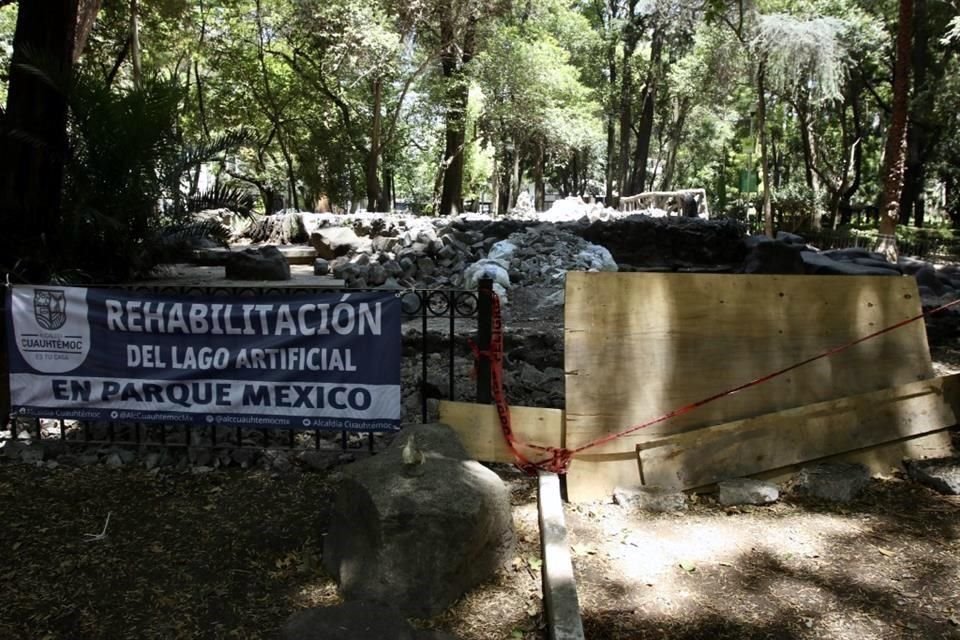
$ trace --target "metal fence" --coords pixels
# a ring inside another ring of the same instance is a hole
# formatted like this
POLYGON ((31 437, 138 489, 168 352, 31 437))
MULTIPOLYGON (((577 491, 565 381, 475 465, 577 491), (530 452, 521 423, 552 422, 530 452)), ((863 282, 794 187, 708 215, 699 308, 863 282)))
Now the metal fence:
MULTIPOLYGON (((0 440, 21 440, 58 441, 65 446, 111 445, 136 447, 229 448, 319 449, 329 440, 331 432, 313 428, 274 428, 237 426, 73 421, 10 417, 0 440)), ((438 324, 446 328, 448 380, 447 397, 456 400, 455 359, 457 348, 458 322, 468 319, 477 321, 475 341, 481 352, 488 350, 491 333, 491 279, 481 279, 477 290, 447 289, 406 289, 395 292, 401 300, 403 322, 419 324, 419 343, 411 356, 420 360, 419 392, 421 417, 424 422, 429 420, 428 390, 431 386, 428 366, 430 329, 438 324)), ((224 296, 264 297, 294 294, 359 292, 364 290, 302 286, 157 285, 140 284, 120 287, 138 293, 207 297, 224 296)), ((482 354, 477 364, 476 397, 478 402, 490 402, 489 363, 482 354)), ((358 433, 344 430, 339 433, 340 449, 347 450, 365 435, 368 449, 372 452, 376 446, 373 432, 358 433)), ((0 349, 6 351, 5 321, 0 323, 0 349)), ((3 386, 7 387, 9 378, 3 358, 3 386)))

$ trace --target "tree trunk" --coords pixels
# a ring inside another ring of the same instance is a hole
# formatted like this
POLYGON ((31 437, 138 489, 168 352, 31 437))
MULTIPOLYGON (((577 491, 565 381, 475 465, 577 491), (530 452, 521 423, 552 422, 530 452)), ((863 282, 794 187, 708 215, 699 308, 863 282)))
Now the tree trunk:
POLYGON ((620 198, 631 195, 630 168, 629 164, 630 158, 630 142, 633 123, 632 102, 633 98, 632 75, 629 65, 632 49, 625 46, 621 74, 621 87, 619 105, 619 150, 617 166, 617 181, 620 198))
MULTIPOLYGON (((910 106, 908 115, 907 144, 904 184, 900 200, 900 224, 909 224, 912 213, 916 227, 922 227, 924 216, 924 195, 926 172, 925 160, 930 150, 930 137, 926 124, 915 124, 919 121, 927 122, 933 119, 929 103, 923 100, 917 100, 910 106)), ((921 95, 927 84, 927 72, 929 64, 929 33, 926 0, 914 0, 913 32, 914 36, 911 49, 912 84, 914 88, 914 96, 921 95)))
POLYGON ((811 229, 820 230, 821 226, 821 187, 819 177, 815 170, 817 161, 815 141, 812 129, 813 125, 813 118, 806 96, 800 96, 797 101, 799 120, 799 125, 803 155, 805 180, 813 195, 813 209, 811 217, 811 229))
POLYGON ((293 157, 289 150, 282 127, 282 111, 274 94, 271 86, 269 72, 266 65, 264 51, 265 46, 262 7, 262 0, 257 0, 255 17, 257 26, 258 42, 258 58, 261 69, 264 93, 268 107, 266 110, 271 120, 280 150, 285 162, 290 200, 287 204, 292 204, 294 209, 299 209, 299 201, 293 157))
POLYGON ((490 213, 492 217, 496 217, 499 213, 500 187, 500 168, 498 160, 499 158, 499 151, 494 147, 493 152, 491 184, 491 194, 490 213))
POLYGON ((92 29, 101 6, 101 0, 80 0, 78 4, 78 11, 77 24, 74 43, 73 58, 74 64, 78 61, 84 50, 90 33, 92 29))
MULTIPOLYGON (((616 109, 614 101, 611 97, 607 107, 608 111, 606 115, 606 151, 605 182, 605 204, 609 207, 616 207, 614 194, 615 186, 616 146, 616 109)), ((615 46, 611 43, 607 50, 607 62, 610 91, 611 96, 617 83, 616 50, 615 46)), ((611 2, 611 7, 616 3, 611 2)))
POLYGON ((909 107, 909 84, 913 10, 913 0, 899 0, 899 16, 893 86, 894 91, 890 125, 887 134, 883 177, 884 185, 880 210, 879 239, 877 251, 883 253, 889 262, 897 262, 896 226, 899 220, 899 197, 903 186, 906 145, 907 118, 909 107))
POLYGON ((367 154, 365 166, 365 183, 367 202, 367 210, 372 211, 382 211, 381 190, 379 171, 381 115, 382 78, 377 78, 372 81, 372 90, 373 98, 370 143, 367 154))
POLYGON ((142 82, 142 63, 139 30, 139 7, 138 0, 130 0, 130 53, 133 70, 133 80, 136 86, 142 82))
POLYGON ((760 61, 757 75, 758 107, 757 117, 760 141, 762 180, 763 185, 762 206, 766 235, 772 238, 774 237, 774 230, 771 197, 771 181, 769 173, 769 161, 767 149, 766 115, 765 80, 765 62, 760 61))
POLYGON ((605 179, 605 196, 606 206, 615 208, 616 204, 614 193, 614 176, 616 140, 616 128, 613 114, 609 114, 607 118, 607 133, 606 156, 605 179))
POLYGON ((459 78, 456 86, 448 92, 446 119, 442 190, 438 215, 454 215, 463 210, 462 199, 463 175, 464 171, 465 121, 468 98, 468 87, 463 79, 459 78))
POLYGON ((545 155, 542 143, 537 143, 536 154, 536 158, 534 164, 534 182, 535 186, 534 207, 536 211, 541 212, 545 210, 545 186, 544 173, 545 155))
POLYGON ((445 144, 443 160, 441 168, 443 176, 438 215, 453 215, 463 210, 462 198, 466 135, 466 119, 469 96, 469 86, 463 70, 473 57, 476 37, 476 19, 469 19, 459 47, 455 43, 455 27, 452 16, 445 16, 441 21, 441 39, 446 45, 441 57, 441 65, 446 85, 445 144))
POLYGON ((391 212, 394 207, 394 184, 393 171, 386 166, 386 161, 382 162, 381 174, 382 176, 380 194, 380 198, 377 204, 377 211, 387 213, 391 212))
POLYGON ((667 152, 667 160, 665 164, 661 182, 661 190, 668 191, 672 189, 676 166, 680 143, 682 138, 685 125, 685 121, 689 111, 690 106, 690 102, 689 98, 684 97, 676 103, 674 123, 671 126, 667 152))
POLYGON ((642 92, 640 121, 637 131, 637 141, 635 149, 633 170, 630 182, 630 191, 635 194, 645 191, 647 180, 647 165, 655 115, 658 79, 661 64, 662 40, 658 32, 653 35, 651 46, 651 55, 650 66, 644 88, 642 92))
POLYGON ((17 18, 5 116, 0 134, 3 151, 0 155, 0 221, 4 229, 0 243, 0 263, 10 269, 22 258, 26 273, 20 274, 34 281, 47 278, 51 258, 58 257, 59 239, 55 236, 62 229, 61 210, 64 163, 67 147, 67 96, 61 88, 55 88, 20 65, 35 65, 56 77, 67 80, 71 75, 77 16, 77 0, 50 0, 46 2, 20 2, 17 18))

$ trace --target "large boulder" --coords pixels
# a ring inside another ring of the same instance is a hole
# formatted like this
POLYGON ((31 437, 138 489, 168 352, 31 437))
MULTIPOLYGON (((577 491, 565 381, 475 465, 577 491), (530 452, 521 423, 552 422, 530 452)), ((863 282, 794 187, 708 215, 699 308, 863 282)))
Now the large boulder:
POLYGON ((445 424, 408 426, 383 453, 348 467, 337 492, 330 528, 324 544, 324 566, 338 581, 344 597, 388 604, 406 615, 431 616, 441 612, 470 589, 490 578, 512 554, 514 539, 508 489, 495 473, 469 458, 455 433, 445 424))
POLYGON ((350 253, 361 252, 368 252, 372 250, 372 241, 367 237, 358 236, 353 228, 345 226, 323 227, 310 234, 310 242, 316 251, 319 258, 330 260, 350 253))
POLYGON ((232 252, 226 259, 226 278, 238 280, 263 280, 276 281, 287 280, 291 278, 290 266, 283 254, 276 247, 267 245, 256 249, 252 248, 237 252, 232 252))

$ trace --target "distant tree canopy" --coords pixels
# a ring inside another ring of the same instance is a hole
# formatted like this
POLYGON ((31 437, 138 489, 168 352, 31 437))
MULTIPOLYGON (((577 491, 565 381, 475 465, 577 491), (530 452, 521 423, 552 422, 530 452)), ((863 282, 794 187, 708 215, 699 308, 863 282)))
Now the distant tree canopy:
POLYGON ((163 117, 149 109, 131 110, 165 130, 153 138, 169 150, 144 148, 130 166, 170 166, 165 154, 172 149, 195 163, 148 193, 176 206, 211 186, 250 191, 267 214, 283 207, 344 210, 408 208, 423 214, 448 214, 488 202, 494 211, 507 211, 527 189, 541 208, 549 193, 601 197, 614 206, 619 196, 655 189, 706 187, 713 210, 741 215, 749 206, 766 217, 768 230, 846 223, 859 208, 880 206, 890 157, 887 133, 904 109, 902 179, 895 216, 922 226, 934 212, 960 224, 959 19, 951 4, 926 0, 743 0, 402 0, 58 0, 46 16, 33 15, 30 3, 0 0, 0 100, 5 106, 0 131, 24 156, 4 154, 5 215, 41 208, 22 232, 73 228, 58 223, 80 199, 81 180, 55 177, 59 165, 71 166, 82 130, 62 108, 105 91, 133 100, 160 99, 156 83, 165 83, 176 98, 163 117), (29 157, 66 201, 25 201, 13 157, 29 157), (54 135, 45 151, 29 150, 37 136, 54 135), (906 2, 912 11, 906 34, 898 29, 906 2), (38 29, 56 26, 57 38, 37 39, 38 29), (37 133, 40 112, 54 125, 37 133), (62 124, 70 136, 59 143, 54 131, 62 124), (896 99, 894 69, 900 69, 901 95, 896 99))

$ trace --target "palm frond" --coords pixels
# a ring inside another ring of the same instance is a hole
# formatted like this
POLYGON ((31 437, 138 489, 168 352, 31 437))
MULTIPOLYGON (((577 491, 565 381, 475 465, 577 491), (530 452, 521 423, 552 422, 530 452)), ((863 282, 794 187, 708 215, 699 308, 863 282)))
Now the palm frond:
POLYGON ((159 245, 173 249, 192 246, 203 240, 215 242, 222 246, 228 246, 230 231, 216 219, 208 218, 173 224, 161 230, 156 239, 159 245))
POLYGON ((205 191, 199 193, 189 198, 186 204, 188 212, 197 212, 210 209, 226 208, 238 213, 244 218, 250 218, 255 202, 255 198, 251 193, 241 187, 225 184, 219 184, 205 191))
POLYGON ((241 128, 217 135, 188 147, 184 148, 179 158, 178 165, 173 169, 178 173, 182 173, 199 164, 213 160, 230 151, 235 150, 254 141, 255 136, 249 129, 241 128))

